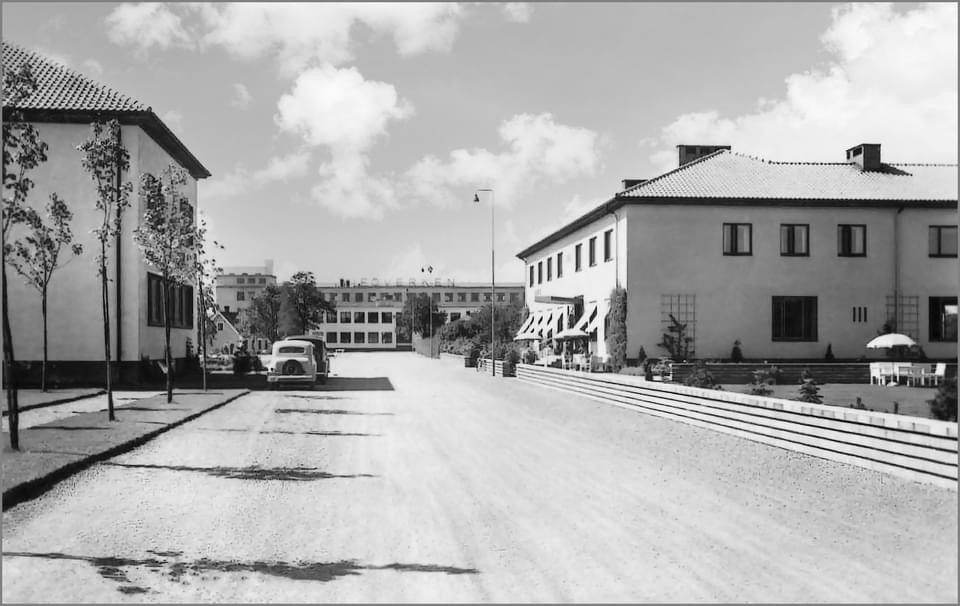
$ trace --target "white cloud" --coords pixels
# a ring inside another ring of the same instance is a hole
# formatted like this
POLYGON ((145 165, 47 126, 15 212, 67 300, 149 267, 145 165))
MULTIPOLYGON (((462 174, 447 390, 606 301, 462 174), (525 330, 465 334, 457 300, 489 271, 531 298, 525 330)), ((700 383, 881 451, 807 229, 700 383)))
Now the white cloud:
POLYGON ((756 112, 735 117, 724 117, 714 110, 681 115, 663 129, 659 141, 661 148, 650 159, 661 170, 676 168, 675 144, 731 144, 734 150, 775 160, 810 160, 843 161, 843 150, 862 142, 881 142, 886 162, 956 162, 958 145, 957 12, 956 4, 929 4, 903 13, 888 4, 853 4, 834 9, 832 24, 820 39, 833 58, 827 67, 787 76, 784 99, 758 99, 756 112))
POLYGON ((282 156, 271 157, 266 166, 252 173, 242 168, 238 168, 226 174, 222 177, 204 180, 200 182, 200 194, 203 201, 228 199, 275 181, 286 181, 295 177, 303 177, 308 171, 310 156, 309 151, 298 151, 282 156))
POLYGON ((496 205, 510 207, 543 180, 562 183, 569 178, 594 174, 599 167, 600 159, 598 135, 593 130, 559 124, 549 112, 537 115, 520 114, 502 123, 498 132, 507 149, 496 153, 483 149, 460 149, 452 151, 446 161, 433 156, 426 156, 408 170, 405 176, 405 186, 410 195, 427 202, 441 205, 455 199, 454 187, 492 187, 495 191, 496 205))
POLYGON ((173 110, 166 112, 160 116, 161 120, 172 130, 177 134, 181 134, 184 132, 183 123, 183 116, 180 112, 173 110))
POLYGON ((230 105, 243 109, 247 108, 252 98, 246 86, 241 83, 233 83, 234 95, 230 105))
POLYGON ((255 184, 260 185, 275 181, 285 181, 292 177, 298 177, 303 176, 307 173, 310 156, 309 152, 305 151, 298 151, 282 157, 274 157, 269 160, 267 167, 253 173, 252 179, 255 184))
POLYGON ((104 70, 102 64, 98 61, 92 58, 87 58, 89 59, 84 60, 82 65, 87 71, 95 76, 99 76, 103 74, 104 70))
POLYGON ((501 9, 508 20, 519 23, 528 23, 533 12, 533 8, 532 4, 525 2, 510 2, 501 4, 501 9))
POLYGON ((143 56, 153 45, 163 50, 175 45, 190 48, 194 46, 192 37, 186 29, 180 16, 163 3, 124 3, 112 11, 106 18, 109 39, 115 44, 136 46, 138 55, 143 56))

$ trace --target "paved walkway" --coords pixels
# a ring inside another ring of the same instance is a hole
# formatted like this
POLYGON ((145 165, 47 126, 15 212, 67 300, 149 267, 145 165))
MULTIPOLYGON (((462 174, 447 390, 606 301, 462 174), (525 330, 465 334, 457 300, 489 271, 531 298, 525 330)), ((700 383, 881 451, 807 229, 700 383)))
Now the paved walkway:
MULTIPOLYGON (((65 389, 51 389, 47 392, 37 389, 19 389, 17 400, 21 412, 34 408, 54 404, 79 400, 103 393, 104 389, 96 388, 69 388, 65 389)), ((3 402, 2 409, 2 415, 6 418, 7 412, 6 392, 4 391, 2 397, 3 402)))

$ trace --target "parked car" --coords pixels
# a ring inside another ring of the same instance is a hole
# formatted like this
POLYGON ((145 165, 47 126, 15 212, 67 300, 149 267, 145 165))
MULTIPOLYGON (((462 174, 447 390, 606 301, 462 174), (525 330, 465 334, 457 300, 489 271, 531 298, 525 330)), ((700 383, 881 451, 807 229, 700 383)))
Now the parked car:
POLYGON ((325 384, 330 373, 330 360, 328 351, 325 341, 319 337, 307 335, 286 336, 286 340, 295 340, 304 341, 312 344, 317 370, 317 381, 322 384, 325 384))
POLYGON ((283 382, 308 383, 312 384, 316 381, 318 376, 313 344, 306 341, 288 339, 276 342, 273 346, 271 357, 267 372, 267 382, 272 385, 283 382))

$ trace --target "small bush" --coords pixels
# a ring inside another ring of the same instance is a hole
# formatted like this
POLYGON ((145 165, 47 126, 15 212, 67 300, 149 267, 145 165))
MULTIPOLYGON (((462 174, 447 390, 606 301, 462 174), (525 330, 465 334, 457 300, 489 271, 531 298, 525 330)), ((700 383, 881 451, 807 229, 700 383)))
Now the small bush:
POLYGON ((741 348, 741 343, 739 340, 735 340, 731 353, 731 361, 734 363, 739 363, 743 362, 744 358, 741 348))
POLYGON ((825 356, 825 360, 831 361, 835 359, 835 357, 832 351, 832 343, 828 343, 828 346, 826 350, 825 356))
POLYGON ((753 375, 753 380, 750 389, 750 394, 761 396, 768 396, 773 394, 773 390, 769 387, 775 383, 775 381, 772 377, 769 369, 758 369, 752 373, 753 375))
POLYGON ((647 372, 645 368, 637 367, 625 367, 619 370, 619 374, 627 375, 632 376, 645 376, 647 372))
POLYGON ((717 384, 714 377, 702 360, 698 360, 692 373, 684 381, 684 385, 709 389, 722 389, 721 385, 717 384))
POLYGON ((538 360, 537 352, 532 349, 528 349, 523 355, 523 361, 527 364, 533 364, 538 360))
POLYGON ((937 420, 957 421, 957 378, 955 376, 944 380, 940 386, 933 399, 928 400, 931 413, 937 420))
POLYGON ((642 345, 639 350, 637 361, 637 366, 643 366, 647 358, 647 355, 642 345))
POLYGON ((822 397, 819 392, 819 386, 809 368, 804 368, 801 374, 801 381, 798 395, 795 400, 803 402, 822 404, 822 397))

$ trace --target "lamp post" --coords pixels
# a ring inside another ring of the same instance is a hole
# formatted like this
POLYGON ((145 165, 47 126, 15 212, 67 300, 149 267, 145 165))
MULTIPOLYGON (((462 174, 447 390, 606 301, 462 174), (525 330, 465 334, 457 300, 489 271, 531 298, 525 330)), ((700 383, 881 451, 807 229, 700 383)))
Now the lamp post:
MULTIPOLYGON (((428 327, 428 334, 430 345, 430 356, 432 359, 432 324, 433 318, 432 301, 432 297, 428 294, 428 300, 427 304, 429 316, 428 327)), ((432 265, 425 268, 421 268, 422 273, 426 272, 432 275, 433 269, 432 265)))
POLYGON ((491 374, 495 376, 495 313, 495 263, 494 240, 494 217, 495 197, 494 190, 489 188, 482 188, 477 190, 474 197, 474 203, 480 203, 479 192, 490 192, 491 206, 491 345, 490 349, 491 357, 491 374))

